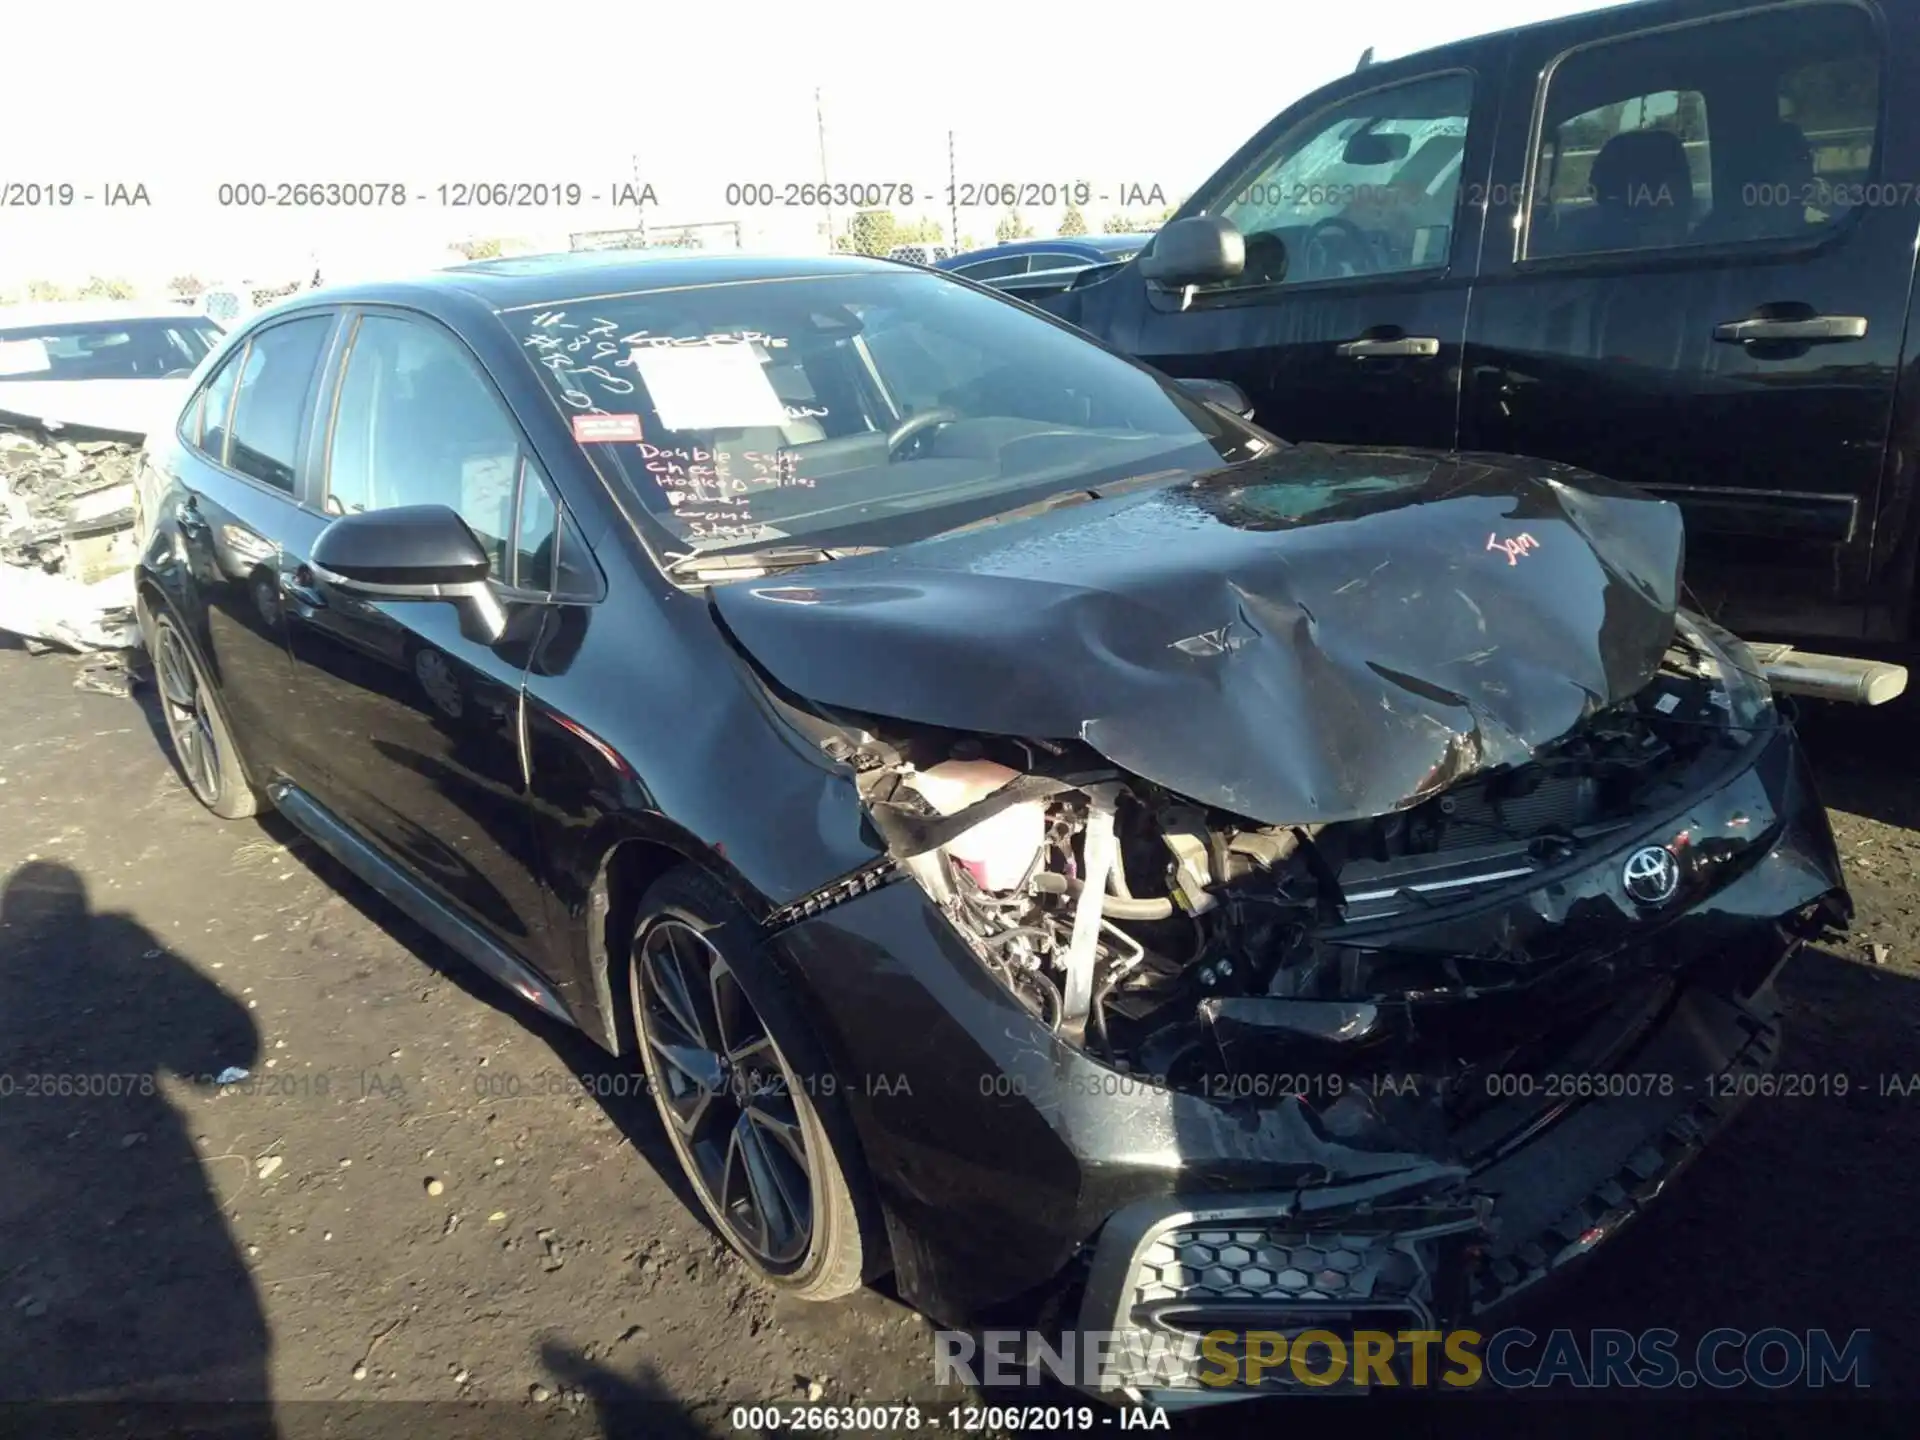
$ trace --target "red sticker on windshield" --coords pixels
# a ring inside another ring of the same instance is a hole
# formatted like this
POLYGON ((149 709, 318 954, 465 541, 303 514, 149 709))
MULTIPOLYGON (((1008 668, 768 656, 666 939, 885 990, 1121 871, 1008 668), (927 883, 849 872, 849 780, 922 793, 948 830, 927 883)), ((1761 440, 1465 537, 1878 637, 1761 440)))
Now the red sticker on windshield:
POLYGON ((580 443, 639 441, 643 439, 640 417, 636 414, 592 414, 572 416, 573 437, 580 443))

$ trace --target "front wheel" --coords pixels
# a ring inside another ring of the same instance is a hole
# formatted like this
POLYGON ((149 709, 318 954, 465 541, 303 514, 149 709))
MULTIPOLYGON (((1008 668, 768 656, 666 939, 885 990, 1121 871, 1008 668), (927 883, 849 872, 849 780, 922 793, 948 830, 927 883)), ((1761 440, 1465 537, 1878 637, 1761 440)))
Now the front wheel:
POLYGON ((801 1299, 830 1300, 851 1293, 863 1284, 872 1245, 864 1178, 831 1072, 820 1066, 810 1037, 753 944, 757 927, 717 881, 700 870, 685 867, 660 878, 642 899, 630 951, 629 995, 640 1056, 670 1142, 705 1210, 728 1243, 770 1284, 801 1299))

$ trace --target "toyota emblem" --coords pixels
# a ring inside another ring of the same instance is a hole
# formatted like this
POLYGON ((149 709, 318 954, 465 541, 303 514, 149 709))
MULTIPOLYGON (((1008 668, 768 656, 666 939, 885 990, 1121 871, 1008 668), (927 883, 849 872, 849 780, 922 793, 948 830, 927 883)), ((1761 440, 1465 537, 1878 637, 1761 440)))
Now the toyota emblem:
POLYGON ((1623 867, 1622 880, 1628 895, 1639 904, 1650 906, 1664 905, 1674 896, 1680 884, 1680 866, 1674 854, 1664 846, 1646 846, 1630 854, 1623 867))

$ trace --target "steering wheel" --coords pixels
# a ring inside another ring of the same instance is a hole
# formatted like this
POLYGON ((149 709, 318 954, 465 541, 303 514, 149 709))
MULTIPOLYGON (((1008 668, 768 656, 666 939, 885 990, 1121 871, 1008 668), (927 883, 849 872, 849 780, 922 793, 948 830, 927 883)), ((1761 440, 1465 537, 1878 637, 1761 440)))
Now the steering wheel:
POLYGON ((1378 262, 1364 232, 1356 225, 1342 217, 1332 216, 1315 223, 1309 230, 1302 244, 1308 272, 1317 278, 1323 278, 1323 268, 1318 260, 1325 258, 1336 264, 1345 258, 1353 267, 1355 273, 1366 274, 1377 270, 1378 262), (1340 237, 1342 246, 1330 250, 1325 246, 1326 240, 1336 235, 1340 237), (1342 257, 1339 252, 1343 248, 1349 253, 1342 257))
POLYGON ((961 418, 955 409, 941 406, 910 416, 887 435, 887 457, 890 462, 915 438, 935 428, 956 421, 961 418))

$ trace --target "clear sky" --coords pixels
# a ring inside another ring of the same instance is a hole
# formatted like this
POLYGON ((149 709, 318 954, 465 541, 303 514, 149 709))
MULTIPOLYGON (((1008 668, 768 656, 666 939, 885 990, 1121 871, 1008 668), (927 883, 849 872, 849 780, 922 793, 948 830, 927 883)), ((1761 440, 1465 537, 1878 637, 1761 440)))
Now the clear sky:
MULTIPOLYGON (((95 273, 157 284, 167 276, 276 279, 322 261, 333 280, 358 269, 442 263, 449 241, 486 235, 565 245, 567 232, 632 224, 610 199, 638 171, 654 191, 649 226, 738 218, 750 245, 819 248, 818 211, 728 205, 728 183, 818 181, 822 174, 814 90, 822 91, 828 179, 915 185, 918 203, 893 209, 945 220, 949 130, 962 184, 1087 181, 1115 201, 1086 206, 1090 226, 1117 208, 1121 186, 1160 187, 1169 202, 1191 189, 1258 127, 1307 90, 1349 71, 1368 45, 1383 59, 1467 35, 1594 7, 1598 0, 1476 0, 1470 7, 1415 0, 1231 5, 1183 38, 1179 8, 1094 7, 1072 28, 1061 11, 1010 4, 887 6, 829 1, 559 7, 352 0, 296 9, 205 0, 120 4, 18 0, 10 11, 0 184, 67 183, 96 198, 65 208, 0 207, 0 289, 37 277, 71 282, 95 273), (399 182, 411 198, 399 209, 260 209, 221 205, 223 182, 399 182), (580 184, 582 205, 501 212, 442 205, 438 185, 497 180, 580 184), (114 184, 145 186, 150 205, 107 208, 101 199, 114 184)), ((962 211, 961 228, 990 244, 994 210, 962 211)), ((1045 235, 1058 215, 1043 208, 1024 213, 1045 235)))

